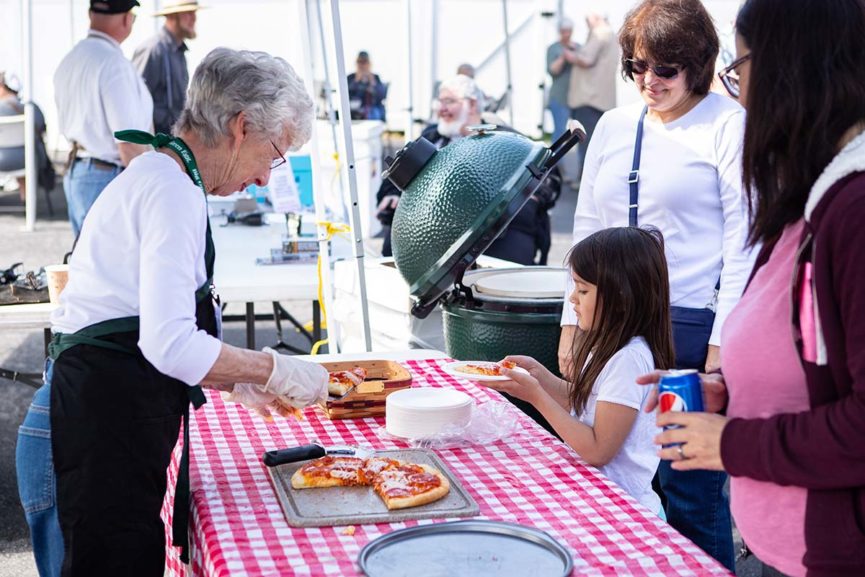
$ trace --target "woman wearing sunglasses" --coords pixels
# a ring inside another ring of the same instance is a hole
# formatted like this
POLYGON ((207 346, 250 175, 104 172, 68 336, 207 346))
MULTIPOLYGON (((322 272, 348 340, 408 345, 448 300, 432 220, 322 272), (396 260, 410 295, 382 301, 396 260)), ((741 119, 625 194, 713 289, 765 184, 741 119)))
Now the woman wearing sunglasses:
POLYGON ((744 296, 729 317, 723 332, 724 374, 704 383, 709 412, 726 406, 726 416, 703 413, 659 414, 658 424, 683 427, 664 432, 656 442, 682 444, 660 452, 680 470, 700 469, 725 470, 731 475, 731 504, 736 523, 746 543, 764 563, 763 576, 851 577, 865 575, 865 251, 865 58, 865 1, 750 0, 742 8, 736 22, 738 58, 720 75, 727 87, 749 111, 744 138, 743 173, 752 208, 750 242, 764 244, 744 296))
MULTIPOLYGON (((627 15, 619 34, 624 78, 632 80, 642 100, 609 111, 600 119, 588 150, 574 222, 574 243, 603 228, 623 226, 654 226, 664 234, 669 271, 676 366, 711 372, 720 369, 720 327, 740 296, 753 262, 745 249, 746 217, 741 181, 741 142, 744 126, 744 109, 728 96, 710 92, 720 44, 711 18, 699 0, 644 0, 627 15)), ((735 568, 729 507, 723 489, 727 476, 722 472, 707 471, 679 472, 663 461, 657 477, 666 500, 666 512, 669 523, 730 569, 735 568)), ((560 364, 565 365, 577 323, 571 310, 565 307, 559 351, 560 364)))

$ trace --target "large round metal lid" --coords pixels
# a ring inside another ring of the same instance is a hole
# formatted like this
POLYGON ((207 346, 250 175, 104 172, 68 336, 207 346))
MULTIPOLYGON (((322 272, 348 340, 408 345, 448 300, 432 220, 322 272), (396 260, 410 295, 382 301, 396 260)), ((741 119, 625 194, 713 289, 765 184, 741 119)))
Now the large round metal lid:
POLYGON ((428 310, 454 283, 507 226, 531 195, 550 153, 544 146, 516 133, 492 131, 462 138, 437 151, 408 183, 401 182, 405 187, 392 224, 392 245, 395 262, 420 307, 428 310))
POLYGON ((563 299, 564 295, 566 278, 564 269, 546 267, 531 268, 509 269, 489 271, 472 282, 471 287, 478 298, 489 297, 494 297, 523 300, 538 299, 563 299))

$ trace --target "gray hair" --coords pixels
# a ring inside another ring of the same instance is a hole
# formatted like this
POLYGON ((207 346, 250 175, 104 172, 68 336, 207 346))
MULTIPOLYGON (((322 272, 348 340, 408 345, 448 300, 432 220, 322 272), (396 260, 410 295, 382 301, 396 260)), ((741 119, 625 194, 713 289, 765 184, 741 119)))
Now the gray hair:
POLYGON ((477 109, 479 112, 484 110, 485 102, 485 97, 482 91, 474 80, 467 76, 461 74, 443 81, 442 81, 439 87, 439 96, 443 90, 449 90, 455 93, 458 97, 470 99, 477 101, 477 109))
POLYGON ((567 17, 561 17, 558 26, 558 30, 574 30, 574 21, 567 17))
POLYGON ((204 58, 196 69, 189 87, 186 105, 174 127, 173 132, 193 131, 200 137, 206 146, 215 147, 221 138, 229 135, 228 123, 240 112, 244 112, 251 131, 265 135, 272 140, 279 140, 287 131, 290 136, 289 150, 296 150, 309 140, 312 128, 313 103, 301 80, 286 61, 263 52, 234 50, 226 48, 216 48, 204 58))

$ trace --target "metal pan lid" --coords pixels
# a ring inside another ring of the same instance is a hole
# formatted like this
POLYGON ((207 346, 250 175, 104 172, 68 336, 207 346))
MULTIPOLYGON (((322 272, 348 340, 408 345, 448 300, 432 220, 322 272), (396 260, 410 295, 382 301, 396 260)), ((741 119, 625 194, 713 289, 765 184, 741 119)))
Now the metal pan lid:
POLYGON ((369 577, 479 577, 511 575, 555 577, 571 575, 573 560, 567 549, 545 532, 521 525, 494 521, 470 520, 411 527, 386 534, 369 543, 361 550, 358 561, 361 570, 369 577))

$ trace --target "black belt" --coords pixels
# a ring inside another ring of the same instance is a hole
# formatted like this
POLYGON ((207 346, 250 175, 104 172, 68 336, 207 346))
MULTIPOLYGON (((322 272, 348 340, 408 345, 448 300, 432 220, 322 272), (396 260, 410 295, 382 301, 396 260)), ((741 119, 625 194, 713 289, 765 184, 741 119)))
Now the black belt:
POLYGON ((76 157, 75 162, 83 161, 88 160, 91 162, 91 165, 98 169, 107 170, 123 169, 124 167, 118 164, 102 160, 97 158, 91 157, 76 157))

